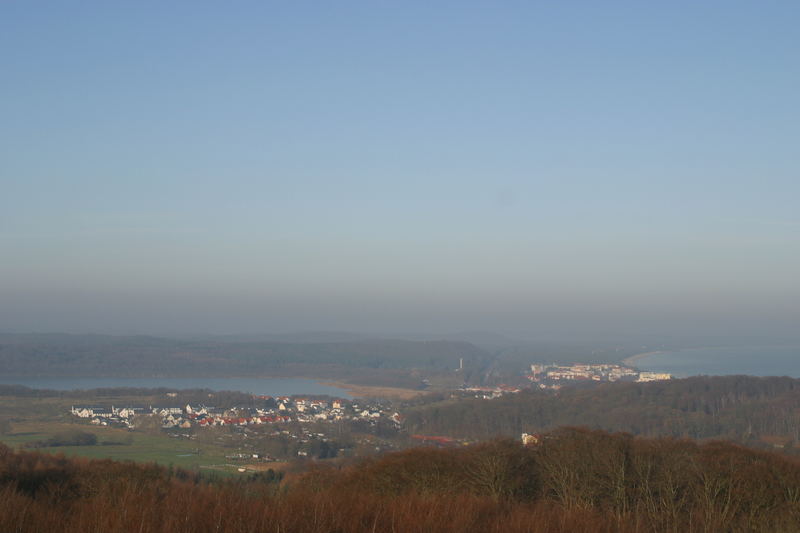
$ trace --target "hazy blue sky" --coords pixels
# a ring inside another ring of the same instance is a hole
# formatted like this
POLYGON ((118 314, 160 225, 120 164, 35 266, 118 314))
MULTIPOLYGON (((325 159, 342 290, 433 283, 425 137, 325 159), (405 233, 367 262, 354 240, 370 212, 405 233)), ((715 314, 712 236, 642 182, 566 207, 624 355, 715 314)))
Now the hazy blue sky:
POLYGON ((798 208, 800 160, 800 2, 709 2, 1 2, 0 19, 0 331, 149 332, 243 332, 324 329, 403 331, 500 330, 544 336, 598 332, 791 334, 800 329, 800 217, 798 208))

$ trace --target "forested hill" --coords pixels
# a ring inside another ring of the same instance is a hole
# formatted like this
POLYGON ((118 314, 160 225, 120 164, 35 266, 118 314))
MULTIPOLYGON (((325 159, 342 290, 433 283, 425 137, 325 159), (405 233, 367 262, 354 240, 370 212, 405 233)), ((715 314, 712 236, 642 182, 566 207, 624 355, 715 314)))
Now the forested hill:
POLYGON ((730 438, 745 442, 767 436, 778 436, 800 442, 800 380, 783 377, 726 376, 722 377, 701 377, 649 383, 611 383, 589 388, 565 388, 556 393, 540 391, 527 391, 491 400, 468 399, 448 400, 417 407, 407 413, 406 426, 410 432, 484 439, 499 435, 517 436, 523 432, 541 431, 563 425, 577 425, 600 429, 629 432, 636 435, 705 438, 713 437, 730 438))
POLYGON ((795 532, 800 521, 800 465, 791 458, 719 442, 700 445, 686 440, 646 439, 566 428, 545 435, 536 446, 524 447, 517 441, 494 441, 453 450, 414 449, 336 468, 317 467, 282 478, 271 471, 208 483, 196 474, 150 465, 96 461, 12 450, 0 444, 0 531, 31 532, 47 531, 125 533, 239 533, 259 531, 326 533, 392 531, 439 533, 462 532, 618 533, 683 532, 795 532))
POLYGON ((431 371, 451 371, 457 367, 461 358, 470 371, 481 368, 489 355, 473 345, 465 342, 441 341, 367 340, 350 342, 297 343, 253 342, 186 341, 144 336, 117 337, 107 336, 35 335, 0 335, 0 365, 4 375, 73 376, 170 376, 307 375, 317 377, 346 377, 355 369, 360 369, 369 377, 371 371, 383 371, 385 375, 405 376, 408 369, 423 369, 431 371))

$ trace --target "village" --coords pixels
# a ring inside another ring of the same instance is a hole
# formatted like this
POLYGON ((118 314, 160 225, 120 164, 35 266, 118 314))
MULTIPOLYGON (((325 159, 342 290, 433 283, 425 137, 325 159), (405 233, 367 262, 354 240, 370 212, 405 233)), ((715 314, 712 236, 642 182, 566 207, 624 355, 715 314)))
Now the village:
POLYGON ((379 418, 399 425, 402 417, 390 409, 388 405, 377 401, 354 401, 342 399, 313 399, 285 396, 274 398, 267 396, 254 396, 264 407, 235 407, 224 409, 200 404, 180 406, 109 406, 72 406, 70 413, 78 418, 87 419, 94 425, 136 428, 138 423, 145 417, 158 419, 163 429, 179 428, 184 429, 226 426, 249 426, 267 424, 282 424, 290 422, 308 423, 317 422, 354 421, 363 421, 374 424, 379 418))
POLYGON ((463 386, 458 390, 462 395, 484 399, 492 399, 500 397, 506 394, 514 394, 532 388, 551 390, 557 390, 566 385, 576 385, 582 382, 589 383, 627 381, 640 383, 673 379, 671 374, 637 370, 623 365, 611 363, 592 364, 584 363, 575 363, 562 365, 552 364, 530 364, 530 372, 523 376, 530 382, 526 385, 514 385, 500 384, 492 386, 463 386))
POLYGON ((560 389, 564 383, 580 381, 611 382, 622 381, 647 382, 673 379, 671 374, 645 371, 641 371, 623 365, 607 363, 601 364, 574 363, 569 365, 543 364, 532 364, 530 373, 526 375, 527 379, 543 389, 560 389))

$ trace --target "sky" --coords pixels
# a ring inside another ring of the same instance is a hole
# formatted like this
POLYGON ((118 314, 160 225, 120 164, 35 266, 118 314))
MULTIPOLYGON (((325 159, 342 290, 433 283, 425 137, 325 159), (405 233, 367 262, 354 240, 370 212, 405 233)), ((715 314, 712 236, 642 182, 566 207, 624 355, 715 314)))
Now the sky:
POLYGON ((340 330, 370 332, 487 330, 538 338, 589 336, 736 334, 770 337, 800 336, 800 244, 799 175, 800 5, 796 2, 415 2, 5 2, 0 3, 0 331, 180 334, 340 330))

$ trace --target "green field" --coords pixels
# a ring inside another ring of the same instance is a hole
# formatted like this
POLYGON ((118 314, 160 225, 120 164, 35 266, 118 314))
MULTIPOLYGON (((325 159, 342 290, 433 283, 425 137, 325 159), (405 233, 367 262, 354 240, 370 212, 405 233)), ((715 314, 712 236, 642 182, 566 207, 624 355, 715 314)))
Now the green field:
POLYGON ((166 435, 153 435, 114 428, 100 427, 59 421, 25 420, 12 423, 11 432, 0 436, 0 442, 15 448, 23 448, 25 444, 46 439, 60 432, 77 429, 95 434, 100 442, 106 441, 127 442, 123 444, 83 446, 67 446, 36 448, 37 451, 92 458, 105 458, 123 461, 150 462, 190 469, 226 464, 225 454, 232 451, 221 447, 166 435))

